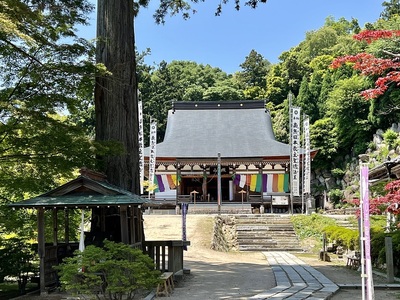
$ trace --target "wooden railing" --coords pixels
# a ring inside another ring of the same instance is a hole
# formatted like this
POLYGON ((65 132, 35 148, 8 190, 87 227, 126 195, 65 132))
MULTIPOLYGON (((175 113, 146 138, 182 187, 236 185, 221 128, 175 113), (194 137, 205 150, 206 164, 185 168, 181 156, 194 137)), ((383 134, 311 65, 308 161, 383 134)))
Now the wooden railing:
POLYGON ((172 240, 168 241, 145 241, 144 246, 143 252, 149 255, 154 261, 156 269, 162 272, 172 272, 176 275, 180 275, 183 271, 183 252, 186 247, 190 245, 190 241, 172 240))

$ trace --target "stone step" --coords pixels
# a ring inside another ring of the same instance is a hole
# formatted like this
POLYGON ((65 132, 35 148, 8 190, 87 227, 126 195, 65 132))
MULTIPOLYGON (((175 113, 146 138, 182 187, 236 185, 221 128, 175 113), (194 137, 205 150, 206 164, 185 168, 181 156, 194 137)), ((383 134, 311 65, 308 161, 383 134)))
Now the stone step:
POLYGON ((239 251, 278 251, 297 252, 304 252, 302 251, 304 250, 299 247, 284 247, 278 246, 274 247, 270 247, 256 246, 251 245, 247 246, 239 246, 239 251))
POLYGON ((235 217, 236 225, 236 235, 239 251, 246 251, 302 251, 289 216, 284 217, 276 216, 257 215, 249 216, 242 216, 240 215, 235 217))
POLYGON ((275 233, 269 232, 265 233, 261 232, 237 232, 237 238, 244 238, 242 239, 251 238, 268 238, 285 239, 294 238, 292 239, 297 239, 297 237, 294 233, 290 234, 275 233))
POLYGON ((293 227, 291 226, 279 226, 261 225, 246 226, 244 225, 236 225, 236 230, 239 231, 282 231, 293 231, 293 227))
POLYGON ((298 247, 299 245, 300 244, 296 241, 290 241, 282 242, 274 241, 256 240, 247 240, 245 241, 238 241, 239 246, 250 245, 255 245, 274 246, 278 245, 283 246, 293 246, 298 247))

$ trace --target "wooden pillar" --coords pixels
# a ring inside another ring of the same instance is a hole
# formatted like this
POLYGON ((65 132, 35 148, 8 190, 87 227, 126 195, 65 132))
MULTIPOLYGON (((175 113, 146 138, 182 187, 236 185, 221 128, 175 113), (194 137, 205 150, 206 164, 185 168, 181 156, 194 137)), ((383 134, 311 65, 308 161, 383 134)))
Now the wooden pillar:
POLYGON ((44 208, 38 208, 37 211, 38 234, 38 251, 39 259, 40 285, 40 293, 46 294, 45 293, 45 243, 44 212, 44 208))
POLYGON ((121 242, 125 244, 127 244, 129 243, 128 226, 127 207, 126 205, 122 205, 124 206, 120 206, 119 210, 120 216, 121 238, 121 242))
POLYGON ((181 168, 179 163, 177 166, 176 172, 177 172, 176 176, 177 175, 176 194, 176 205, 178 205, 178 200, 179 196, 181 193, 180 189, 181 183, 180 185, 181 172, 181 168))
POLYGON ((144 222, 143 215, 141 207, 138 207, 136 208, 137 212, 137 226, 138 230, 137 241, 135 242, 145 242, 144 225, 143 227, 144 222))
POLYGON ((129 221, 130 219, 129 225, 130 239, 129 243, 132 244, 136 242, 135 225, 135 207, 131 206, 133 207, 129 207, 128 213, 129 215, 129 221))
POLYGON ((58 221, 57 216, 58 210, 59 209, 55 208, 52 211, 53 230, 53 245, 56 246, 58 242, 58 221))
POLYGON ((64 232, 65 238, 65 243, 68 244, 69 244, 69 224, 70 226, 69 221, 69 209, 64 209, 65 223, 65 234, 64 232))
POLYGON ((202 189, 203 197, 203 201, 207 201, 208 200, 207 193, 207 172, 205 167, 203 167, 203 176, 202 189))

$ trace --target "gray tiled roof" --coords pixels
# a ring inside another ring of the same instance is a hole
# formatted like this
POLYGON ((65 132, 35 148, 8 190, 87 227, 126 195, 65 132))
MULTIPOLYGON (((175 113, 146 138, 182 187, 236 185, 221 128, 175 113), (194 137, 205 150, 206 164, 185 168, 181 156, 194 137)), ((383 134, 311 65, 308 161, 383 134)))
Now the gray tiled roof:
MULTIPOLYGON (((219 152, 223 158, 240 158, 281 156, 288 157, 290 153, 289 145, 276 141, 273 131, 269 112, 265 109, 264 101, 235 101, 225 105, 229 102, 190 102, 182 106, 176 105, 169 112, 166 133, 163 142, 157 144, 156 151, 157 158, 167 157, 186 158, 206 158, 217 157, 219 152)), ((147 157, 149 148, 145 148, 145 154, 147 157)))

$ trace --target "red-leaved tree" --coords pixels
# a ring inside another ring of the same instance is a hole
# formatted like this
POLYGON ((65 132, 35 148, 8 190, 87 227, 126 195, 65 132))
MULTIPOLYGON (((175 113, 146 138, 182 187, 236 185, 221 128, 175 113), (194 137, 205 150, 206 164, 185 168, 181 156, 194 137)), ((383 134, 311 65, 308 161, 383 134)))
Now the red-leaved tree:
MULTIPOLYGON (((371 54, 367 53, 359 53, 355 55, 350 55, 337 58, 332 62, 331 67, 334 68, 338 68, 344 64, 349 63, 354 63, 353 68, 361 72, 362 75, 369 76, 379 76, 375 83, 375 87, 361 92, 362 96, 367 100, 376 98, 381 95, 383 95, 391 84, 400 85, 400 53, 392 53, 386 50, 381 50, 385 53, 391 56, 391 58, 378 58, 371 54)), ((361 41, 365 41, 369 43, 379 39, 386 39, 400 36, 400 30, 364 30, 358 34, 354 35, 354 39, 361 41)))

